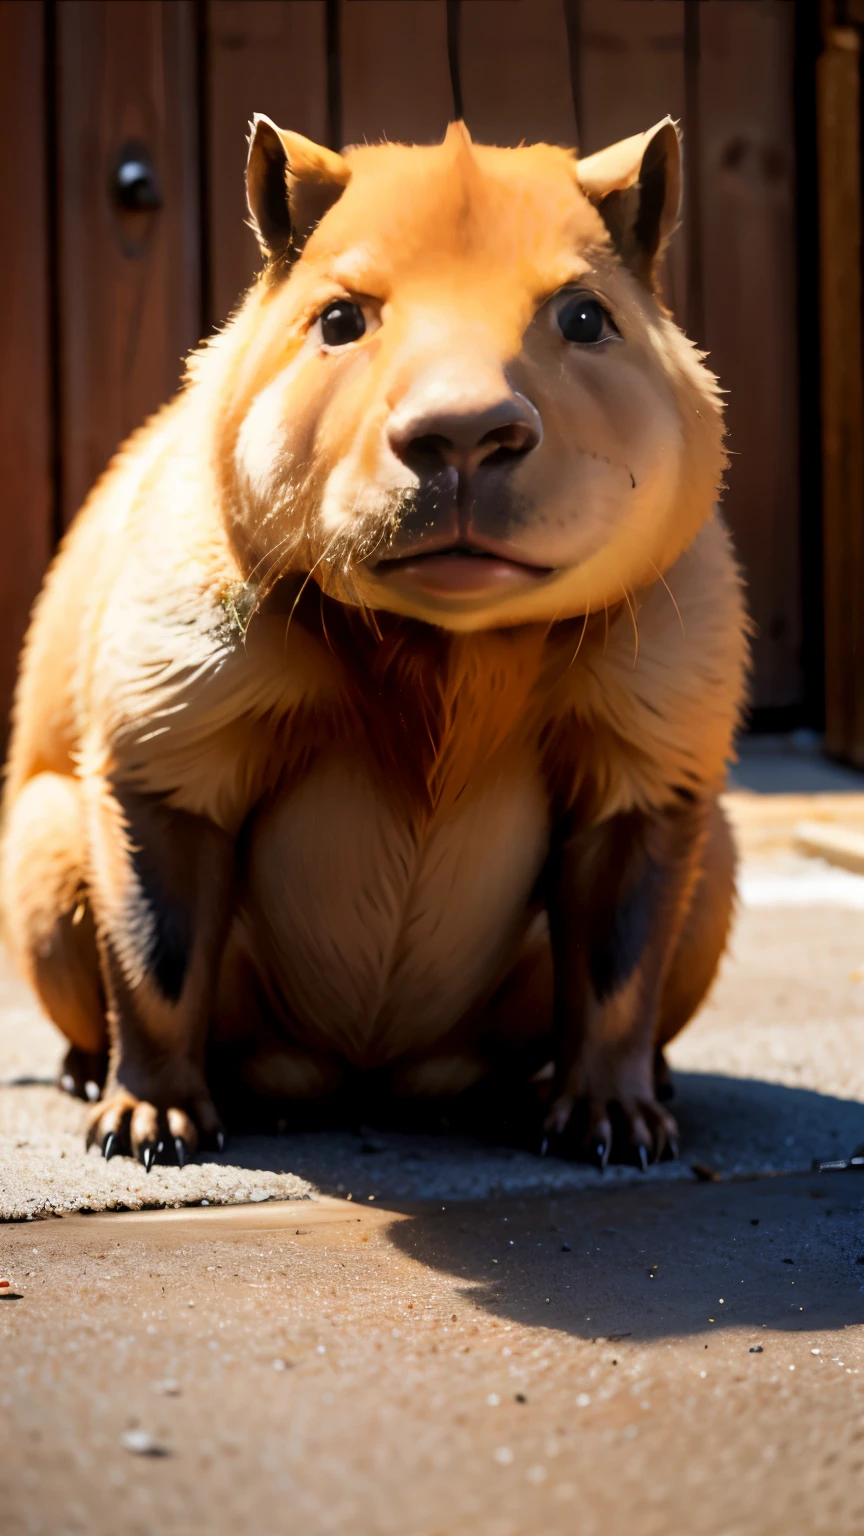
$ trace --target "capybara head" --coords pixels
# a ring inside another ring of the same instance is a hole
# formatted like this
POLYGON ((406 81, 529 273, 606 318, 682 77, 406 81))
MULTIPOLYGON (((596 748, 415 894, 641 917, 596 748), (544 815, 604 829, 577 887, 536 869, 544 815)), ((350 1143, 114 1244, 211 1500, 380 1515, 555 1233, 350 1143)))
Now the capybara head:
POLYGON ((545 143, 511 150, 473 144, 463 124, 452 124, 441 146, 385 144, 335 154, 258 116, 253 124, 247 179, 250 213, 268 264, 236 317, 201 361, 201 372, 218 381, 217 456, 229 531, 245 575, 268 586, 288 572, 305 574, 340 602, 407 615, 456 631, 580 616, 658 578, 709 517, 724 463, 721 413, 715 381, 656 297, 656 264, 677 219, 680 181, 679 137, 671 120, 586 159, 545 143))

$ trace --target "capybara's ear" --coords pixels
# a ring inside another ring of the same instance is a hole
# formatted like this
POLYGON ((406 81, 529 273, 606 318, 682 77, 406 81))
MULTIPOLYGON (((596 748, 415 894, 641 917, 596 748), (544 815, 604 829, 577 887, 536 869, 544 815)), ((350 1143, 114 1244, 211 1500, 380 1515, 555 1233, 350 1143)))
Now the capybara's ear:
POLYGON ((641 281, 652 288, 655 265, 677 223, 681 193, 681 155, 678 129, 668 116, 648 131, 623 140, 576 163, 576 174, 581 189, 597 207, 622 258, 641 281))
POLYGON ((344 157, 295 133, 280 129, 264 114, 255 114, 251 125, 246 177, 247 199, 253 227, 264 255, 271 258, 298 254, 309 235, 341 194, 350 179, 351 171, 344 157))

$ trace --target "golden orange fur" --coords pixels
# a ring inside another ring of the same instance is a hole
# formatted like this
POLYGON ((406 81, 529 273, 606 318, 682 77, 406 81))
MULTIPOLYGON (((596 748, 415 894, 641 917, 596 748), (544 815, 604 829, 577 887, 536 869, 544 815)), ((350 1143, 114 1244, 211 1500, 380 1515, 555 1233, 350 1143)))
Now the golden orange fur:
POLYGON ((686 968, 707 987, 725 938, 733 870, 716 804, 741 705, 747 648, 739 576, 715 503, 724 462, 720 400, 713 376, 655 297, 653 272, 678 210, 678 143, 670 123, 585 161, 544 144, 512 151, 473 145, 460 125, 437 147, 374 146, 335 155, 257 119, 250 156, 248 196, 268 263, 231 322, 193 358, 185 390, 124 447, 73 526, 46 581, 25 647, 8 768, 2 882, 7 931, 24 968, 72 1045, 68 1074, 77 1084, 110 1045, 107 1086, 90 1128, 108 1154, 130 1148, 146 1160, 221 1133, 205 1074, 205 1047, 219 1045, 256 1092, 289 1098, 334 1092, 347 1069, 389 1071, 400 1092, 463 1087, 515 1049, 557 1062, 547 1128, 562 1131, 576 1101, 589 1105, 589 1138, 609 1151, 608 1104, 622 1105, 634 1144, 659 1152, 674 1130, 650 1083, 654 1045, 669 1034, 662 998, 687 995, 686 968), (619 935, 639 902, 641 943, 619 935), (328 343, 327 317, 360 334, 328 343))

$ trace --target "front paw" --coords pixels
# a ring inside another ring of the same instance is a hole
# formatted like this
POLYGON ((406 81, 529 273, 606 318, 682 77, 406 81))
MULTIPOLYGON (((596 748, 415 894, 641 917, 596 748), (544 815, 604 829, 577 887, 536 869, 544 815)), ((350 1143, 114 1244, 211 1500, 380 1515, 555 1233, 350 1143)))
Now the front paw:
POLYGON ((221 1152, 224 1146, 224 1133, 212 1099, 202 1081, 191 1091, 180 1091, 179 1081, 173 1093, 161 1083, 152 1085, 150 1092, 144 1088, 140 1097, 121 1087, 113 1087, 91 1112, 87 1134, 87 1147, 98 1145, 106 1161, 116 1155, 130 1155, 142 1163, 147 1171, 156 1163, 182 1166, 192 1158, 200 1145, 212 1147, 221 1152))
POLYGON ((667 1158, 677 1158, 679 1134, 676 1120, 656 1097, 650 1075, 625 1063, 607 1063, 601 1068, 580 1072, 574 1086, 556 1093, 543 1125, 544 1150, 563 1156, 589 1160, 602 1171, 610 1160, 634 1163, 646 1172, 650 1163, 667 1158))

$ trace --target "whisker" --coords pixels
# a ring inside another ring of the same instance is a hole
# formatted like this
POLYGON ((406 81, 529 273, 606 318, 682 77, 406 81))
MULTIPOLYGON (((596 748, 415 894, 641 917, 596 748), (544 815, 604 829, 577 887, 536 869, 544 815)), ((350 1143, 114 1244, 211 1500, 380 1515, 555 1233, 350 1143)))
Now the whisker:
POLYGON ((631 601, 631 596, 628 592, 627 588, 622 586, 622 592, 630 614, 634 632, 634 654, 632 666, 635 669, 637 663, 639 651, 639 639, 638 624, 634 605, 631 601))
MULTIPOLYGON (((578 656, 587 630, 587 626, 590 612, 590 608, 586 608, 583 624, 578 643, 567 669, 568 671, 572 667, 578 656)), ((607 639, 608 637, 608 610, 607 612, 607 639)))
POLYGON ((289 541, 300 537, 295 529, 287 533, 265 552, 246 577, 246 582, 251 583, 262 566, 268 561, 275 558, 289 541))
POLYGON ((363 603, 363 608, 367 621, 368 626, 374 633, 379 644, 383 643, 383 636, 380 628, 375 610, 367 604, 363 603))
POLYGON ((306 575, 298 591, 288 616, 285 632, 285 644, 287 647, 287 639, 291 621, 301 598, 316 569, 327 557, 340 535, 341 530, 337 530, 330 542, 325 547, 306 575))
POLYGON ((671 588, 663 575, 649 558, 649 563, 666 590, 672 603, 678 618, 682 633, 682 637, 686 638, 685 626, 681 612, 671 588))
POLYGON ((323 590, 319 588, 319 613, 322 631, 327 645, 334 657, 336 656, 327 628, 324 612, 324 594, 323 590))

